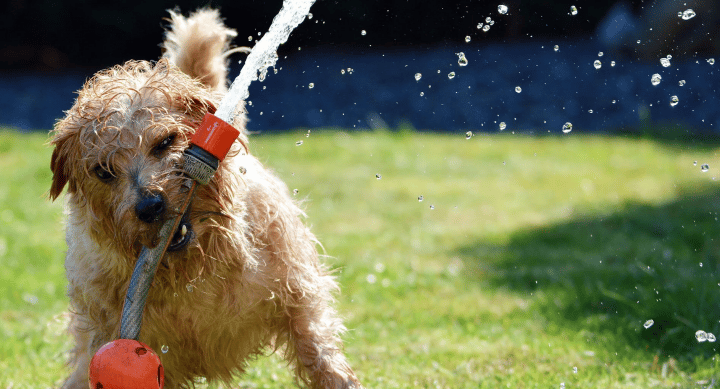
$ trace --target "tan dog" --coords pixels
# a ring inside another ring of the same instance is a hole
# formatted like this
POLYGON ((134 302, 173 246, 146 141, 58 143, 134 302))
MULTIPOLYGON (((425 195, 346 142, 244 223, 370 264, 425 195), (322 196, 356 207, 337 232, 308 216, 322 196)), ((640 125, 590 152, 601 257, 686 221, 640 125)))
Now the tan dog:
MULTIPOLYGON (((226 382, 242 372, 248 358, 285 346, 286 359, 294 363, 298 380, 316 388, 361 387, 342 352, 340 336, 344 328, 331 304, 338 284, 318 260, 317 240, 302 221, 303 213, 293 201, 285 184, 248 152, 246 134, 241 134, 209 185, 200 188, 157 271, 147 302, 140 339, 157 351, 168 349, 160 355, 165 368, 166 388, 189 387, 197 376, 226 382)), ((164 43, 165 57, 156 63, 132 61, 98 73, 79 91, 78 99, 54 130, 50 197, 55 200, 67 185, 67 276, 72 315, 70 329, 76 343, 70 364, 75 370, 65 383, 64 388, 88 388, 88 362, 100 346, 118 336, 121 312, 130 277, 142 246, 155 247, 160 224, 177 215, 175 208, 183 197, 185 179, 181 174, 183 151, 204 114, 215 110, 226 87, 226 56, 233 31, 223 25, 216 11, 204 9, 186 18, 171 12, 171 28, 164 43)), ((242 130, 245 120, 242 114, 233 125, 242 130)))

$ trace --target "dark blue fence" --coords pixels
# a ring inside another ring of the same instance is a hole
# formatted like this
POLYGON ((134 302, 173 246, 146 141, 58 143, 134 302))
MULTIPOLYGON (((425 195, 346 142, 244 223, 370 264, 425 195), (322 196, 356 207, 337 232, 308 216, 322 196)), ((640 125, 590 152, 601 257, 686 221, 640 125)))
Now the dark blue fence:
MULTIPOLYGON (((636 127, 650 123, 676 123, 714 132, 720 130, 720 63, 711 65, 706 57, 671 59, 670 67, 663 67, 658 59, 652 62, 635 62, 609 51, 598 57, 602 49, 592 38, 580 41, 551 41, 485 45, 472 42, 459 46, 445 46, 430 48, 398 48, 374 51, 318 49, 300 51, 292 58, 279 60, 277 75, 271 71, 264 82, 254 82, 251 87, 249 113, 251 131, 280 131, 299 128, 337 127, 356 128, 411 126, 420 130, 497 132, 500 121, 507 124, 505 131, 532 131, 536 133, 560 133, 564 123, 572 122, 574 131, 612 131, 625 127, 636 127), (468 61, 467 67, 458 65, 458 52, 463 52, 468 61), (656 86, 650 82, 654 73, 662 75, 662 81, 656 86), (671 96, 678 96, 678 105, 670 106, 671 96), (416 72, 423 74, 419 81, 414 80, 416 72), (601 62, 599 70, 592 64, 597 60, 601 62)), ((0 123, 26 130, 51 128, 55 120, 72 105, 73 94, 90 74, 15 74, 0 75, 0 123)), ((236 65, 231 74, 235 76, 240 68, 236 65)))

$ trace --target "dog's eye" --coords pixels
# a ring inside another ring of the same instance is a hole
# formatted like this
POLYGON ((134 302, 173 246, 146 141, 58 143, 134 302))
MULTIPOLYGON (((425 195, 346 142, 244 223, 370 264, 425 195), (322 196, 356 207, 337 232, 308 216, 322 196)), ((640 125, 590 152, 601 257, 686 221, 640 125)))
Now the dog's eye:
POLYGON ((169 136, 164 139, 153 148, 153 152, 154 154, 159 156, 164 151, 174 142, 176 136, 174 134, 169 136))
POLYGON ((97 165, 94 169, 94 171, 96 175, 100 180, 104 182, 108 182, 112 181, 115 177, 114 173, 111 171, 100 165, 97 165))

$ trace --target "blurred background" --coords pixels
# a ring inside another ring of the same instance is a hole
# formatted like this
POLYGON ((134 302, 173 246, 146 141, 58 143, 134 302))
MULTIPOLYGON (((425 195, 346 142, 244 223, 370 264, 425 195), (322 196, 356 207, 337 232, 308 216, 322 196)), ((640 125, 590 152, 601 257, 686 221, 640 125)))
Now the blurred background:
MULTIPOLYGON (((720 4, 717 0, 565 1, 318 0, 307 18, 280 49, 277 67, 264 82, 252 82, 248 104, 249 130, 270 136, 252 136, 252 152, 276 171, 308 211, 308 220, 325 247, 343 287, 339 310, 348 316, 347 353, 368 387, 565 387, 710 388, 720 381, 719 343, 699 337, 720 334, 720 222, 720 164, 717 159, 720 148, 720 4)), ((44 201, 51 178, 47 132, 73 103, 75 93, 95 72, 131 59, 158 60, 169 8, 186 13, 203 6, 217 7, 237 34, 235 46, 252 46, 267 30, 282 1, 183 1, 108 2, 48 0, 6 0, 0 4, 0 167, 0 318, 0 388, 49 387, 66 375, 61 352, 71 347, 63 332, 67 317, 62 202, 44 201)), ((274 388, 292 385, 284 363, 258 361, 243 387, 274 388)), ((237 76, 243 55, 232 56, 231 77, 237 76)))
MULTIPOLYGON (((716 132, 720 124, 717 66, 712 64, 718 52, 720 39, 720 8, 715 0, 562 1, 558 2, 450 0, 407 1, 349 0, 341 1, 319 1, 312 7, 312 19, 304 21, 280 50, 277 75, 271 75, 263 84, 255 83, 251 87, 250 131, 266 131, 326 127, 362 128, 401 127, 439 131, 499 131, 499 123, 506 122, 506 130, 539 133, 560 132, 566 121, 585 131, 649 131, 658 124, 684 124, 700 131, 716 132), (658 85, 650 81, 657 72, 662 78, 658 85), (461 52, 467 60, 466 67, 458 64, 461 52), (672 55, 668 68, 659 61, 672 55), (508 8, 505 14, 498 12, 500 3, 508 8)), ((96 71, 132 59, 158 59, 168 9, 178 9, 186 13, 205 5, 220 8, 227 24, 239 32, 234 44, 250 46, 265 32, 282 4, 282 0, 105 2, 73 0, 7 0, 0 7, 0 124, 24 130, 48 130, 72 103, 75 91, 96 71)), ((231 78, 238 74, 243 55, 233 56, 231 78)))

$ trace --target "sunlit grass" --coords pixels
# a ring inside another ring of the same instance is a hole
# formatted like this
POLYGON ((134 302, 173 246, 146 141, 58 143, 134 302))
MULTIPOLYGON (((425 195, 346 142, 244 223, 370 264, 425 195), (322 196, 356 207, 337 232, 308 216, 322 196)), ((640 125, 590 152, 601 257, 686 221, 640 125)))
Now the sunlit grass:
MULTIPOLYGON (((314 131, 252 137, 251 151, 274 169, 305 204, 309 220, 338 273, 343 292, 337 299, 350 331, 345 335, 347 357, 367 387, 515 388, 580 387, 696 387, 698 382, 720 379, 720 364, 715 343, 698 343, 693 336, 698 328, 720 335, 717 313, 720 227, 716 219, 720 203, 716 150, 712 144, 694 145, 619 137, 581 136, 578 128, 567 136, 542 138, 514 135, 478 135, 466 141, 464 134, 444 135, 421 133, 314 131), (646 331, 642 324, 650 318, 656 323, 646 331), (701 163, 710 163, 709 172, 700 172, 701 163)), ((45 135, 0 134, 0 221, 0 387, 49 387, 63 378, 62 353, 68 346, 68 339, 59 330, 66 305, 62 260, 64 248, 60 206, 42 198, 49 185, 49 148, 43 146, 45 135)), ((238 382, 238 387, 288 387, 293 381, 283 362, 274 357, 258 359, 238 382)))

